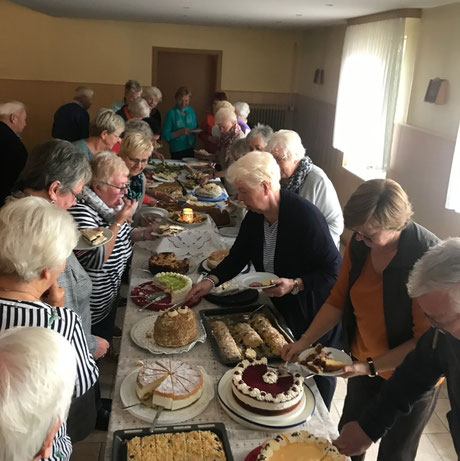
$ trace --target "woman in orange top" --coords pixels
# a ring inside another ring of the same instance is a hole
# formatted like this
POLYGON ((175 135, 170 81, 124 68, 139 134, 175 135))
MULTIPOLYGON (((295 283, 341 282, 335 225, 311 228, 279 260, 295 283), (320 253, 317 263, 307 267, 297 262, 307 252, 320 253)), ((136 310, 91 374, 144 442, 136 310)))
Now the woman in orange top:
MULTIPOLYGON (((386 380, 414 347, 418 338, 429 328, 429 323, 417 303, 409 298, 406 286, 408 275, 413 265, 427 249, 438 242, 437 237, 424 228, 411 221, 412 207, 405 192, 398 183, 388 179, 370 180, 358 187, 344 208, 345 226, 355 231, 345 251, 339 276, 335 286, 308 329, 297 342, 285 346, 282 355, 285 360, 294 360, 298 354, 342 321, 344 349, 353 355, 354 363, 344 368, 343 378, 348 378, 347 393, 339 428, 349 421, 358 419, 362 410, 375 399, 386 380)), ((415 459, 418 443, 424 427, 434 409, 438 391, 434 390, 418 402, 410 414, 402 418, 381 440, 378 461, 411 461, 415 459)), ((363 461, 365 454, 351 458, 363 461)))

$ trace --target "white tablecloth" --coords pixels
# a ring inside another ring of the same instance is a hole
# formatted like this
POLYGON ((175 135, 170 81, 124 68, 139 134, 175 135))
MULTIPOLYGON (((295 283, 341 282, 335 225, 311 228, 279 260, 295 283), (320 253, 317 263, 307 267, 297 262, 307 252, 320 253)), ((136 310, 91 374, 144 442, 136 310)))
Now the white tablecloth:
MULTIPOLYGON (((188 230, 175 237, 160 239, 155 241, 136 244, 132 262, 130 290, 141 283, 152 280, 152 276, 148 273, 148 260, 153 251, 173 251, 180 257, 189 257, 194 268, 213 250, 232 246, 233 239, 221 237, 212 223, 188 230)), ((143 318, 152 315, 151 311, 139 311, 138 307, 128 298, 122 339, 109 427, 106 452, 106 460, 110 460, 113 432, 117 430, 148 427, 148 423, 138 419, 125 410, 121 410, 120 387, 125 377, 138 367, 138 361, 153 358, 149 352, 136 346, 132 341, 129 333, 133 325, 143 318)), ((233 421, 222 409, 217 399, 217 389, 216 395, 204 412, 197 417, 186 422, 188 423, 223 422, 227 429, 233 454, 236 461, 243 461, 248 453, 265 440, 274 436, 274 433, 265 432, 248 429, 233 421)), ((215 386, 220 378, 229 368, 219 363, 208 342, 199 343, 189 352, 179 355, 173 355, 169 357, 184 359, 203 367, 213 380, 215 386)), ((312 390, 316 400, 315 415, 305 424, 292 430, 305 429, 320 437, 335 438, 338 434, 313 380, 306 381, 312 390)), ((216 307, 205 299, 194 310, 198 310, 216 307)), ((195 281, 199 274, 195 271, 190 277, 195 281)))

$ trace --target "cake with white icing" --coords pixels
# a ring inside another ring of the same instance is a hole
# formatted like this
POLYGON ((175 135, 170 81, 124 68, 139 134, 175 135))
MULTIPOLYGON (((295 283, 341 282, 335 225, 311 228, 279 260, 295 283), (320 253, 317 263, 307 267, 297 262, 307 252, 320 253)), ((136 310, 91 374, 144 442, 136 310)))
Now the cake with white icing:
POLYGON ((345 456, 341 455, 335 447, 327 439, 316 437, 305 430, 289 434, 281 434, 270 440, 264 442, 256 461, 286 461, 290 460, 301 461, 345 461, 345 456))
POLYGON ((161 272, 155 275, 154 282, 155 284, 171 296, 171 303, 174 304, 183 302, 186 298, 188 294, 192 287, 192 280, 188 277, 184 275, 172 272, 161 272))
POLYGON ((267 363, 267 359, 264 357, 258 360, 256 359, 248 359, 241 362, 233 369, 231 386, 233 395, 237 403, 246 410, 263 415, 279 415, 288 413, 294 410, 300 403, 304 394, 303 379, 299 374, 293 374, 287 371, 282 375, 278 369, 268 367, 267 363))
POLYGON ((167 409, 171 410, 175 410, 186 407, 190 405, 201 397, 203 385, 203 373, 198 367, 179 360, 167 359, 156 359, 145 364, 140 370, 137 377, 136 386, 136 392, 141 402, 148 406, 162 406, 167 409))

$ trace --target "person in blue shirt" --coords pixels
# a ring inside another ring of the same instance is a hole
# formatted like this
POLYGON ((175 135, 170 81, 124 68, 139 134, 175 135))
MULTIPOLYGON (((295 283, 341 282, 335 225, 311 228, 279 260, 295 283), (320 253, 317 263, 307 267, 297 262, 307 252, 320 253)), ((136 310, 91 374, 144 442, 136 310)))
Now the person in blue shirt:
POLYGON ((196 141, 195 136, 191 131, 196 129, 197 125, 195 113, 190 104, 191 91, 186 87, 180 87, 175 94, 176 105, 168 111, 164 122, 162 134, 164 139, 169 143, 171 155, 172 159, 181 159, 184 157, 193 157, 195 144, 196 141))

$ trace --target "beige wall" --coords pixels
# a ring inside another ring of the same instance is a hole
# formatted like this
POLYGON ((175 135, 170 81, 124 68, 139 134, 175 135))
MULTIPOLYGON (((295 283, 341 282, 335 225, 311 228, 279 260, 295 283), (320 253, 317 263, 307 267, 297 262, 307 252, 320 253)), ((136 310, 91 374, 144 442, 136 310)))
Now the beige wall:
POLYGON ((289 31, 275 31, 254 28, 250 29, 203 27, 194 26, 60 18, 51 17, 14 4, 6 0, 0 0, 0 54, 1 58, 0 78, 9 79, 60 81, 67 82, 88 82, 110 84, 122 84, 129 78, 136 78, 143 84, 151 83, 152 46, 223 50, 222 88, 230 90, 287 93, 291 92, 296 34, 289 31))
POLYGON ((420 35, 415 68, 415 73, 407 123, 450 139, 455 139, 460 119, 460 2, 447 6, 423 10, 420 31, 420 35), (437 77, 447 79, 449 83, 449 94, 447 103, 443 105, 437 105, 424 102, 424 98, 429 80, 437 77))

